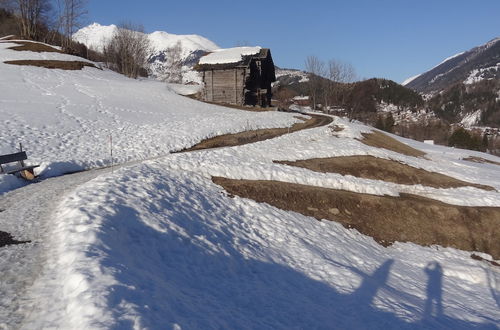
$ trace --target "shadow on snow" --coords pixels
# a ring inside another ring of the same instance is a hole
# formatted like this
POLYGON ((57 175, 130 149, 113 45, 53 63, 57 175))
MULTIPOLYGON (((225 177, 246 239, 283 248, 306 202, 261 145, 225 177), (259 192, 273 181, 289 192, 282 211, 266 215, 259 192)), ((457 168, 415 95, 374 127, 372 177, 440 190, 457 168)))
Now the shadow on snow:
MULTIPOLYGON (((108 247, 111 258, 103 261, 103 266, 118 270, 114 275, 121 284, 113 286, 107 297, 109 305, 117 321, 113 328, 131 328, 134 317, 122 302, 130 302, 141 317, 141 327, 164 328, 178 324, 184 329, 207 328, 222 328, 287 329, 292 328, 327 329, 413 329, 417 328, 484 329, 496 329, 495 323, 473 323, 451 318, 443 314, 442 301, 442 269, 438 263, 429 264, 425 269, 428 279, 426 304, 418 309, 413 306, 404 306, 412 315, 421 315, 420 320, 412 323, 397 317, 393 314, 373 307, 372 302, 379 289, 385 286, 394 260, 388 259, 370 275, 350 266, 342 265, 362 277, 362 283, 352 294, 344 294, 291 268, 282 265, 247 258, 233 247, 233 237, 223 225, 216 231, 196 212, 200 208, 217 215, 212 202, 200 193, 194 191, 190 197, 198 200, 198 207, 189 208, 184 204, 176 203, 174 199, 159 201, 161 205, 149 206, 154 213, 166 207, 170 212, 168 220, 183 230, 167 230, 162 232, 144 224, 140 215, 134 209, 127 206, 119 206, 114 215, 107 220, 114 229, 101 232, 101 239, 108 247), (195 240, 202 236, 223 248, 227 253, 211 251, 195 240)), ((254 243, 239 241, 240 245, 254 243)), ((393 289, 398 294, 405 294, 393 289)))

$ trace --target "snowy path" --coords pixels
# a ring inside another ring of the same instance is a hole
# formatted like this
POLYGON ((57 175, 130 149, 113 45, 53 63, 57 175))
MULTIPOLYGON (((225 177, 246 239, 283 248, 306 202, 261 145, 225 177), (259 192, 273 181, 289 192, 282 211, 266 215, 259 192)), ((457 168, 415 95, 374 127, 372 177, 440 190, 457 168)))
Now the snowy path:
POLYGON ((25 295, 26 289, 30 287, 44 266, 47 258, 46 247, 51 238, 49 234, 55 224, 53 220, 53 212, 64 198, 68 194, 80 185, 110 171, 109 169, 82 172, 44 180, 38 183, 28 185, 0 196, 0 216, 2 220, 2 230, 10 233, 19 240, 30 240, 31 243, 7 246, 0 249, 0 274, 2 274, 0 281, 0 329, 12 329, 17 328, 31 306, 37 302, 27 301, 25 295))
POLYGON ((205 176, 191 171, 165 169, 165 158, 121 169, 110 175, 101 175, 74 188, 57 206, 48 244, 47 264, 27 294, 32 300, 23 301, 23 310, 28 311, 22 328, 104 329, 115 328, 260 328, 327 328, 334 323, 340 328, 403 329, 424 328, 467 329, 471 327, 494 329, 500 318, 497 307, 498 275, 489 266, 470 259, 467 251, 398 243, 386 249, 368 237, 329 221, 324 222, 237 197, 231 198, 205 176), (429 265, 440 265, 437 269, 426 271, 429 265), (443 310, 432 309, 442 304, 443 310))
MULTIPOLYGON (((37 183, 28 185, 0 196, 0 206, 2 222, 2 230, 9 232, 18 240, 30 240, 32 243, 8 246, 0 249, 0 256, 3 260, 0 264, 0 271, 3 275, 0 287, 0 320, 8 320, 8 323, 0 323, 0 327, 17 328, 28 313, 26 311, 32 310, 37 303, 26 297, 26 290, 31 286, 46 264, 48 259, 47 252, 47 244, 51 238, 50 233, 57 224, 53 220, 54 212, 64 199, 78 187, 103 174, 111 173, 111 168, 103 168, 66 175, 47 179, 37 183)), ((135 161, 115 166, 115 169, 140 163, 140 161, 135 161)), ((163 157, 153 157, 157 159, 163 157)))

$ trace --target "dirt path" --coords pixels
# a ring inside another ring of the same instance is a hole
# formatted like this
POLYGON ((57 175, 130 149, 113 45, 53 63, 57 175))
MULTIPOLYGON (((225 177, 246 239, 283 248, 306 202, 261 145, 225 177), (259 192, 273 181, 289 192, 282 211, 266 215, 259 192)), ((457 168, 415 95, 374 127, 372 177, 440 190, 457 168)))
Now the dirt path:
POLYGON ((500 207, 471 207, 457 206, 418 196, 403 193, 398 197, 370 195, 339 190, 274 181, 254 180, 239 180, 217 177, 213 177, 211 181, 221 186, 230 194, 252 199, 258 202, 267 203, 284 210, 297 212, 307 216, 339 222, 347 228, 354 228, 366 235, 373 237, 376 241, 385 246, 397 241, 414 243, 426 246, 438 244, 464 250, 485 252, 492 255, 494 259, 500 259, 500 245, 497 240, 500 235, 500 207))
POLYGON ((306 129, 319 127, 327 125, 333 121, 333 117, 313 114, 308 114, 311 118, 304 121, 304 122, 295 124, 289 128, 262 129, 242 132, 234 134, 227 134, 211 138, 203 141, 189 148, 179 151, 180 152, 187 152, 206 149, 237 146, 261 141, 274 138, 282 135, 306 129))

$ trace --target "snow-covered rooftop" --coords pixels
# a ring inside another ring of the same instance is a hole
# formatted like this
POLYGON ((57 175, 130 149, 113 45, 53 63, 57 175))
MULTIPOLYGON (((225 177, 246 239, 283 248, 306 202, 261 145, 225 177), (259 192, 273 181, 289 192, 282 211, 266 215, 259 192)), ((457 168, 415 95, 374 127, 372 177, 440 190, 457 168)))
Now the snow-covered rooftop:
POLYGON ((257 46, 255 47, 237 47, 233 48, 223 49, 216 50, 200 59, 199 64, 223 64, 236 63, 241 61, 244 56, 254 55, 260 53, 261 47, 257 46))

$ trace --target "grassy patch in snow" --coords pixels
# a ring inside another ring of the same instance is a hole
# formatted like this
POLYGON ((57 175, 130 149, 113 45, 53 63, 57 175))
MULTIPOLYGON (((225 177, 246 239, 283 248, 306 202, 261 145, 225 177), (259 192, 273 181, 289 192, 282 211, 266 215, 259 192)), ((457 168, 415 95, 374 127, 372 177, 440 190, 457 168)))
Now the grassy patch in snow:
POLYGON ((422 197, 409 194, 402 194, 398 197, 372 195, 283 182, 256 180, 239 180, 217 177, 213 177, 211 181, 221 186, 230 194, 269 204, 284 210, 297 212, 320 220, 325 219, 338 222, 348 228, 354 228, 364 234, 372 237, 379 243, 386 246, 396 241, 411 242, 425 246, 438 245, 471 251, 477 251, 490 254, 496 259, 500 259, 500 208, 490 207, 469 207, 453 205, 422 197))
POLYGON ((189 148, 179 152, 184 152, 207 149, 222 147, 237 146, 261 141, 277 137, 285 134, 294 132, 305 129, 318 127, 330 124, 334 119, 331 117, 319 115, 309 115, 311 118, 295 124, 289 128, 277 128, 253 130, 232 134, 226 134, 207 139, 189 148))
POLYGON ((41 67, 49 69, 75 70, 80 70, 86 66, 90 67, 97 68, 95 65, 89 62, 79 61, 72 61, 50 60, 15 60, 11 61, 5 61, 4 63, 8 64, 26 66, 32 66, 41 67))
POLYGON ((498 162, 493 161, 479 157, 471 156, 470 157, 464 158, 462 159, 464 160, 479 163, 487 163, 491 164, 498 165, 500 166, 500 163, 498 162))
POLYGON ((263 112, 276 111, 276 107, 265 107, 257 106, 239 105, 226 103, 222 103, 205 101, 201 101, 197 96, 197 94, 187 96, 194 99, 205 103, 210 104, 227 107, 229 108, 247 111, 256 112, 263 112))
POLYGON ((365 144, 374 147, 387 149, 398 153, 410 156, 417 157, 424 157, 425 153, 419 150, 413 148, 407 145, 392 138, 387 135, 377 131, 374 131, 370 133, 362 133, 363 137, 360 141, 365 144))
POLYGON ((276 163, 304 168, 317 172, 330 173, 339 173, 343 175, 350 175, 363 178, 386 181, 401 184, 411 185, 418 184, 438 188, 455 188, 459 187, 470 186, 490 191, 496 190, 493 187, 462 181, 443 174, 431 172, 410 166, 397 161, 384 159, 366 155, 351 156, 324 158, 318 158, 294 161, 273 161, 276 163))
POLYGON ((13 41, 12 43, 18 44, 18 46, 14 46, 9 48, 9 49, 18 51, 22 51, 43 52, 52 52, 64 54, 62 53, 65 53, 58 49, 45 44, 41 43, 26 41, 13 41))

